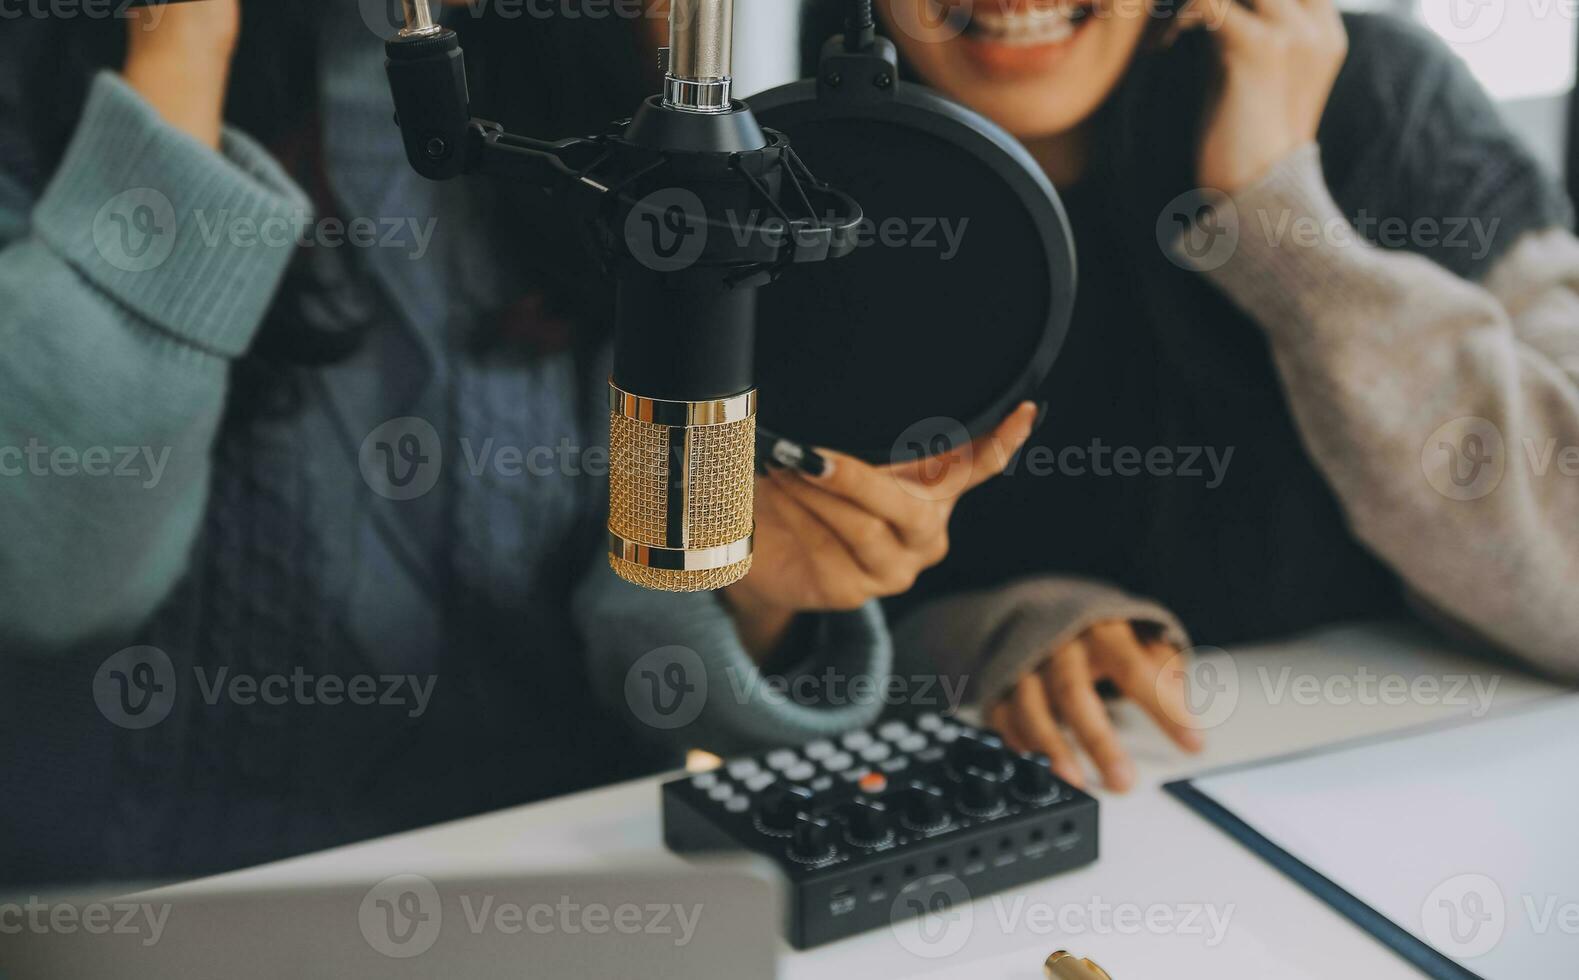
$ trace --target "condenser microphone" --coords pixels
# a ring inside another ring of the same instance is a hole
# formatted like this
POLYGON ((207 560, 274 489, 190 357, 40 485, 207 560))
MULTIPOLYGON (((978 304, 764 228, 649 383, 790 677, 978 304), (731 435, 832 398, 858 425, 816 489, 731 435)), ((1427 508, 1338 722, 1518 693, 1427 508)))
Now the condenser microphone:
POLYGON ((718 167, 730 154, 765 150, 768 141, 747 108, 731 99, 733 0, 673 0, 662 101, 632 124, 628 139, 670 153, 673 186, 657 188, 627 215, 624 233, 631 258, 617 268, 615 358, 610 387, 610 471, 609 562, 617 575, 636 584, 672 592, 725 588, 746 575, 752 563, 757 395, 752 381, 757 288, 717 275, 735 262, 728 254, 705 255, 709 211, 743 214, 753 194, 745 176, 718 167))
POLYGON ((560 189, 584 200, 602 260, 615 282, 614 364, 609 382, 610 444, 608 562, 617 576, 645 587, 670 591, 718 590, 743 578, 752 564, 757 398, 753 377, 758 290, 794 264, 820 262, 853 252, 863 213, 854 200, 812 177, 781 133, 761 127, 749 107, 731 97, 733 0, 672 0, 669 47, 663 52, 664 88, 601 136, 551 142, 505 133, 500 125, 470 117, 463 59, 456 34, 433 19, 424 0, 405 0, 406 28, 386 44, 389 76, 409 162, 433 180, 480 172, 560 189))

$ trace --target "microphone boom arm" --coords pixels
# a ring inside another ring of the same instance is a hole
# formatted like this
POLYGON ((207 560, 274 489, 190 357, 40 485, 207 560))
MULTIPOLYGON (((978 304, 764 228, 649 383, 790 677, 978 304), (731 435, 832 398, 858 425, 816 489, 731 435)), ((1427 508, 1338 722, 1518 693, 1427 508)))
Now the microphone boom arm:
POLYGON ((406 27, 386 43, 386 66, 408 161, 418 173, 435 181, 482 173, 574 195, 592 222, 603 267, 615 282, 614 364, 610 380, 610 470, 609 563, 617 575, 639 585, 670 591, 711 590, 732 584, 750 570, 754 537, 753 480, 757 396, 754 363, 757 292, 790 265, 848 256, 859 243, 864 214, 855 200, 813 177, 783 134, 760 126, 748 105, 730 98, 732 0, 673 0, 664 90, 600 135, 551 142, 505 132, 500 124, 472 117, 463 54, 457 32, 434 22, 426 0, 405 0, 406 27))

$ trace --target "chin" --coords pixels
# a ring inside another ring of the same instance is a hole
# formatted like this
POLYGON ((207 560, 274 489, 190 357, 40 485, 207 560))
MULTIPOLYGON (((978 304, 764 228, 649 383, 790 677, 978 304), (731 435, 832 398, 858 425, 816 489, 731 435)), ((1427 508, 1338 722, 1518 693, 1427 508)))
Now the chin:
MULTIPOLYGON (((1119 81, 1137 49, 1146 24, 1145 15, 1120 15, 1112 9, 1112 0, 979 0, 955 7, 956 15, 929 33, 902 29, 914 19, 899 18, 894 36, 905 56, 927 83, 980 112, 1022 139, 1049 137, 1071 131, 1090 118, 1119 81)), ((893 5, 914 4, 921 8, 935 0, 892 0, 893 5)))

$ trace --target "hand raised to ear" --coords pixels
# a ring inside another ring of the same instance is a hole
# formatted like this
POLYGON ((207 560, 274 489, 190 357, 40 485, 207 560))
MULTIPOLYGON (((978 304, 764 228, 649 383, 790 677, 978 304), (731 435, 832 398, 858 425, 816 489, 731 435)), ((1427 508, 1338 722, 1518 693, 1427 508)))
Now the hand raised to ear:
POLYGON ((1184 28, 1207 30, 1216 41, 1223 70, 1222 87, 1210 112, 1200 148, 1197 177, 1201 186, 1232 194, 1253 184, 1292 151, 1316 138, 1318 127, 1349 47, 1346 30, 1333 0, 1254 0, 1250 4, 1228 0, 1198 0, 1179 16, 1184 28), (1210 3, 1211 16, 1190 16, 1198 4, 1210 3))
POLYGON ((230 66, 240 30, 239 0, 205 0, 201 2, 156 5, 132 10, 127 20, 127 55, 121 76, 151 105, 166 121, 211 148, 219 147, 230 66))

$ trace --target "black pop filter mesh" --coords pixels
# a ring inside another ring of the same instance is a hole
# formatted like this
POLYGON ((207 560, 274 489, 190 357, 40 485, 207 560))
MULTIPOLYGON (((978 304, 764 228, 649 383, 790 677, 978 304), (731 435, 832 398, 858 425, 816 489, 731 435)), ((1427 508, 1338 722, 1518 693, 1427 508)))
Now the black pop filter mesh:
POLYGON ((973 438, 988 432, 1047 376, 1068 325, 1074 286, 1073 252, 1066 220, 1050 184, 1022 148, 990 122, 920 86, 901 85, 892 102, 853 104, 817 100, 815 82, 800 82, 749 100, 762 124, 785 132, 812 173, 857 200, 868 218, 861 247, 842 259, 794 267, 763 293, 758 315, 757 356, 761 426, 783 436, 883 464, 937 453, 967 435, 973 438))

